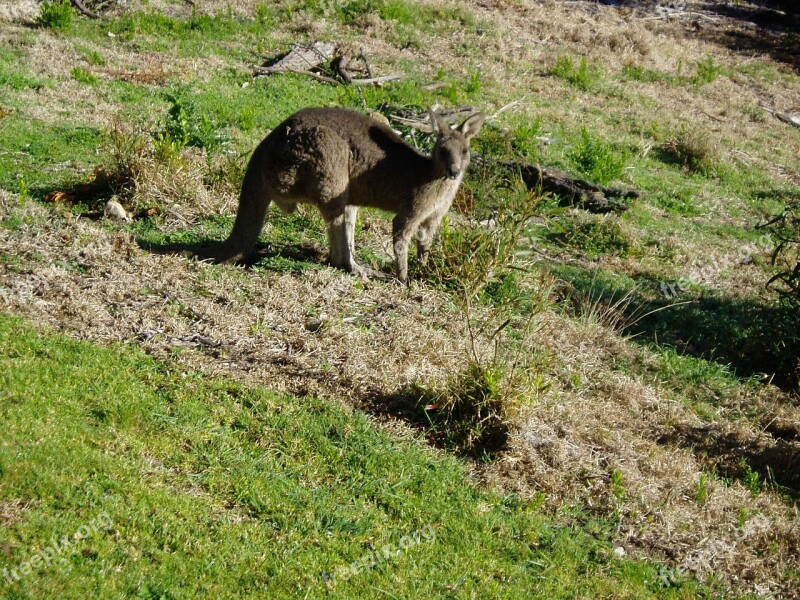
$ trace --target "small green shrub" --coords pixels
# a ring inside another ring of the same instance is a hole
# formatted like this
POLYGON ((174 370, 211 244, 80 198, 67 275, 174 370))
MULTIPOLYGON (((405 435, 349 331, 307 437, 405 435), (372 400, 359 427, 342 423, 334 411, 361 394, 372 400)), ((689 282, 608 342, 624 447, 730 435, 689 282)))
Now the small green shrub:
POLYGON ((709 494, 709 477, 707 473, 701 473, 697 482, 695 492, 695 501, 699 506, 703 506, 707 501, 709 494))
POLYGON ((720 73, 720 67, 714 64, 713 57, 709 54, 697 64, 697 73, 693 79, 692 77, 692 82, 697 85, 711 83, 716 80, 716 79, 720 73))
POLYGON ((582 128, 580 139, 572 150, 568 153, 568 157, 584 175, 590 178, 596 183, 604 185, 620 177, 627 158, 626 154, 616 150, 602 140, 591 135, 586 128, 582 128))
POLYGON ((579 65, 575 67, 572 57, 568 56, 561 56, 557 58, 556 63, 549 73, 552 75, 564 79, 571 85, 583 91, 590 91, 600 79, 600 72, 596 68, 589 65, 585 57, 581 59, 579 65))
POLYGON ((72 78, 80 83, 88 85, 96 85, 99 81, 98 77, 87 70, 80 67, 76 67, 72 69, 71 74, 72 78))
POLYGON ((40 12, 36 20, 40 26, 53 29, 63 30, 67 30, 72 27, 73 11, 70 0, 63 0, 59 1, 53 0, 45 0, 40 7, 40 12))
POLYGON ((161 133, 160 137, 185 146, 191 146, 212 151, 219 147, 221 140, 217 125, 211 117, 205 112, 200 111, 192 100, 182 95, 176 94, 167 94, 166 98, 170 103, 167 120, 164 129, 161 133))
MULTIPOLYGON (((531 194, 521 182, 515 189, 500 190, 496 197, 498 204, 494 207, 489 219, 475 217, 474 199, 464 202, 464 195, 458 200, 458 204, 465 204, 464 212, 472 212, 470 223, 457 228, 451 227, 446 220, 441 228, 439 243, 426 268, 428 280, 449 290, 461 291, 471 300, 479 296, 486 287, 511 268, 517 259, 516 254, 525 235, 528 221, 537 213, 540 199, 531 194)), ((494 179, 489 177, 483 181, 490 189, 494 184, 501 185, 494 179)))

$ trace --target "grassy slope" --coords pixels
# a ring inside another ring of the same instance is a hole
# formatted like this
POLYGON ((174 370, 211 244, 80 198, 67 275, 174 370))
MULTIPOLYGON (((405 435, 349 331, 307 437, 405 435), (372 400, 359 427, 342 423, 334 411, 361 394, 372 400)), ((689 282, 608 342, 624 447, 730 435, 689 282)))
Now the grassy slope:
POLYGON ((612 559, 608 523, 596 522, 579 526, 554 523, 533 503, 476 489, 459 463, 410 439, 392 439, 364 417, 313 399, 275 396, 268 391, 170 369, 133 348, 107 349, 33 331, 15 318, 0 316, 0 408, 5 431, 0 446, 0 506, 6 522, 0 571, 22 575, 13 585, 0 578, 0 589, 6 598, 61 597, 127 597, 168 598, 252 596, 287 597, 484 597, 501 598, 606 597, 690 597, 711 592, 683 578, 677 579, 647 563, 612 559), (398 551, 402 537, 422 531, 426 535, 388 562, 327 585, 321 577, 387 546, 398 551), (87 524, 93 531, 54 560, 23 576, 19 569, 58 538, 79 532, 87 524))
MULTIPOLYGON (((759 239, 752 226, 780 208, 787 198, 796 197, 797 135, 760 110, 750 91, 763 87, 779 100, 798 85, 796 73, 767 59, 741 64, 724 52, 710 60, 685 39, 686 55, 632 54, 627 49, 589 58, 583 70, 579 56, 614 42, 613 35, 590 41, 579 37, 590 24, 567 23, 563 37, 542 50, 525 48, 524 59, 509 61, 518 39, 495 20, 481 21, 464 5, 408 10, 405 2, 373 2, 378 20, 348 5, 331 16, 320 2, 285 2, 241 16, 167 18, 155 13, 132 15, 105 24, 79 19, 67 33, 16 27, 2 32, 10 42, 0 52, 0 106, 13 111, 0 120, 0 187, 36 196, 86 178, 103 158, 97 147, 113 118, 155 137, 176 124, 167 114, 179 104, 187 123, 203 125, 187 131, 202 148, 165 171, 198 172, 197 180, 177 184, 159 196, 142 193, 137 201, 179 202, 200 225, 191 231, 182 220, 135 223, 128 228, 143 241, 163 241, 167 230, 176 242, 223 236, 233 200, 236 180, 215 183, 219 157, 230 156, 239 167, 264 131, 301 105, 331 103, 374 108, 383 103, 423 106, 437 101, 499 107, 535 90, 518 109, 505 112, 498 121, 510 134, 486 130, 477 142, 484 152, 527 157, 599 178, 605 176, 646 191, 644 199, 619 218, 590 216, 543 205, 544 224, 531 232, 537 248, 556 259, 547 264, 565 285, 567 300, 554 307, 579 325, 618 325, 665 303, 660 286, 692 275, 692 283, 676 299, 690 304, 657 314, 633 327, 646 351, 608 358, 597 379, 617 375, 658 382, 658 394, 686 406, 706 424, 764 430, 774 420, 773 405, 789 406, 781 416, 796 419, 791 402, 761 391, 757 374, 775 365, 776 337, 761 325, 762 284, 771 273, 765 248, 753 253, 753 265, 742 266, 735 260, 744 246, 759 239), (376 52, 373 61, 382 72, 409 71, 410 81, 360 94, 292 76, 251 81, 248 65, 285 48, 295 39, 331 36, 357 45, 366 31, 376 52), (710 145, 705 162, 693 170, 682 164, 673 142, 685 140, 686 127, 710 145), (433 40, 448 40, 445 64, 417 58, 433 40), (593 299, 603 297, 600 305, 631 293, 630 312, 597 310, 593 299), (213 208, 192 211, 191 199, 211 181, 213 208), (416 86, 435 79, 447 83, 443 90, 423 92, 416 86), (543 147, 534 136, 548 136, 554 143, 543 147)), ((745 451, 724 454, 712 446, 697 452, 710 478, 727 487, 739 480, 756 494, 796 483, 788 461, 775 480, 775 463, 745 451)), ((317 217, 281 220, 271 231, 284 244, 323 244, 317 217)), ((562 346, 565 376, 547 373, 577 399, 592 385, 581 378, 583 357, 562 346)), ((255 269, 301 271, 318 267, 315 262, 282 257, 265 259, 255 269)), ((478 180, 468 184, 483 209, 504 193, 478 180)), ((10 216, 3 224, 20 235, 36 227, 10 216)), ((361 260, 388 261, 363 243, 361 260)))

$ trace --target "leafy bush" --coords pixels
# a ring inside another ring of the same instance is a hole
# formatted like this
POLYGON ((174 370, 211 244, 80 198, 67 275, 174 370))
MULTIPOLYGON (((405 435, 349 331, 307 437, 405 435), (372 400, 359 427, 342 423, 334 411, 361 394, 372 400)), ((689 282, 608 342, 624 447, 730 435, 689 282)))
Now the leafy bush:
POLYGON ((164 139, 169 143, 213 150, 219 146, 221 140, 216 123, 207 113, 201 112, 191 100, 179 94, 168 94, 167 99, 171 104, 164 130, 160 137, 164 139))
POLYGON ((582 128, 580 140, 568 154, 568 158, 572 160, 581 172, 597 184, 604 185, 620 177, 627 158, 626 154, 616 150, 602 140, 591 135, 586 128, 582 128))
POLYGON ((72 24, 73 12, 70 0, 53 1, 45 0, 41 5, 39 15, 36 22, 43 27, 54 29, 65 30, 69 29, 72 24))

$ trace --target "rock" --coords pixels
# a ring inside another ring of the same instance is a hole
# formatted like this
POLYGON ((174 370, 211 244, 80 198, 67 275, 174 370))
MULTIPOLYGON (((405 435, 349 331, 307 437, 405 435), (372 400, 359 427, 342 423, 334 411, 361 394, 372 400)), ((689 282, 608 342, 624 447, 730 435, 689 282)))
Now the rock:
POLYGON ((125 221, 130 221, 131 219, 127 212, 120 203, 113 199, 110 199, 106 204, 104 210, 105 216, 111 219, 125 221))

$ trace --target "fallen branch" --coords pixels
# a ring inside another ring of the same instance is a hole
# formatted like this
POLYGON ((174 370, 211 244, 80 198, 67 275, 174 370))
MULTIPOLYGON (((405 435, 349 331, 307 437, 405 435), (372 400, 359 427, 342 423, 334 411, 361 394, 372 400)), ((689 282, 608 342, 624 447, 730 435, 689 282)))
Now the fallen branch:
POLYGON ((564 206, 575 206, 596 213, 623 212, 628 209, 627 204, 614 198, 631 199, 640 197, 639 191, 599 186, 587 181, 572 177, 565 172, 559 169, 512 160, 493 160, 476 154, 473 158, 476 164, 494 164, 514 173, 518 173, 527 187, 532 190, 538 190, 551 193, 558 197, 564 206))
POLYGON ((393 74, 395 75, 390 75, 367 78, 359 79, 354 79, 350 82, 355 85, 361 85, 380 84, 385 82, 398 80, 403 78, 406 76, 402 74, 393 74))
POLYGON ((101 17, 100 15, 94 12, 89 9, 83 4, 82 0, 72 0, 72 3, 81 13, 90 18, 96 19, 100 19, 101 17))
POLYGON ((800 127, 800 117, 784 112, 775 110, 764 105, 760 105, 760 108, 771 114, 780 120, 795 127, 800 127))

